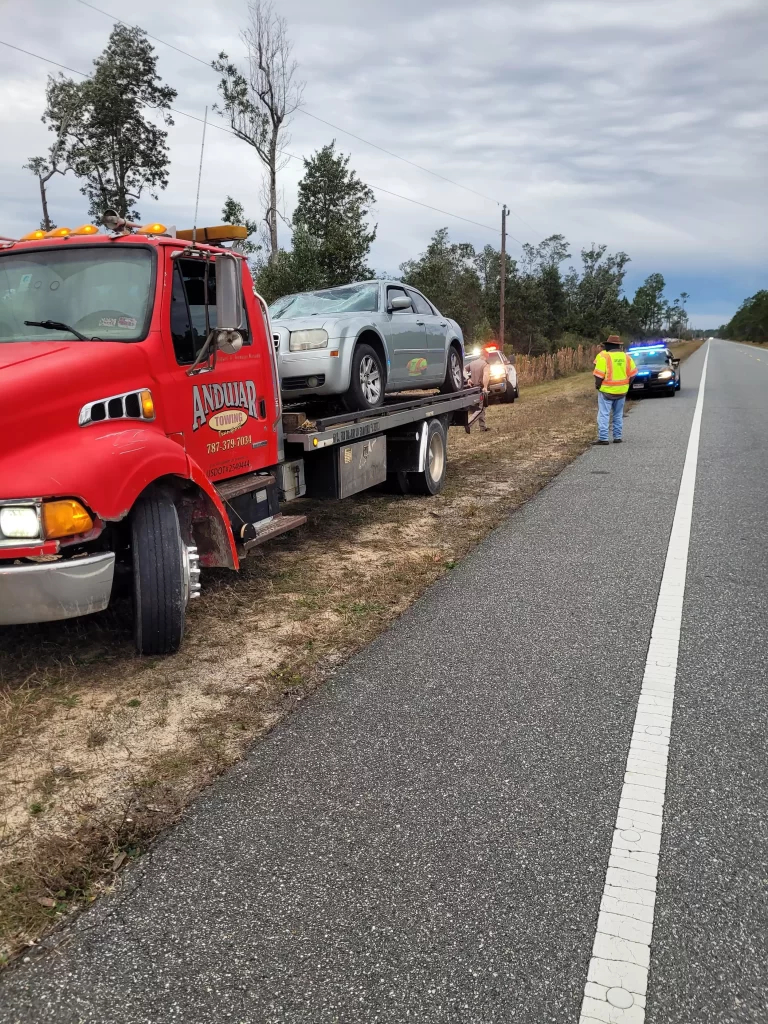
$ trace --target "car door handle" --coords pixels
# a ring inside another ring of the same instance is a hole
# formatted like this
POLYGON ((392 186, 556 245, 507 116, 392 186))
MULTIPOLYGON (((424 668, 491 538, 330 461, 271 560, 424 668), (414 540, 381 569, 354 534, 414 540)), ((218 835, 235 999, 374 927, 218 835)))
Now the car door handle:
POLYGON ((440 324, 440 326, 445 327, 447 326, 447 322, 443 321, 441 321, 440 324))
POLYGON ((417 320, 416 323, 418 325, 423 325, 426 323, 422 320, 417 320))

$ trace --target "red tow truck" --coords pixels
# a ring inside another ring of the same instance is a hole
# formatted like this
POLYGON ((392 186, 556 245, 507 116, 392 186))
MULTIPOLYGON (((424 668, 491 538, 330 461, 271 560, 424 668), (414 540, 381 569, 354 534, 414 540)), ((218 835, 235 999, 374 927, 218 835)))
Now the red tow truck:
POLYGON ((246 259, 225 244, 243 239, 245 229, 231 227, 169 233, 161 223, 135 228, 108 211, 102 230, 89 223, 74 231, 64 228, 0 242, 0 419, 4 441, 0 457, 0 626, 58 620, 100 612, 120 593, 132 593, 135 645, 140 654, 165 654, 177 650, 183 638, 187 605, 200 594, 200 567, 224 566, 236 570, 252 548, 307 521, 282 509, 301 496, 335 499, 387 482, 401 492, 438 493, 445 478, 447 429, 454 423, 468 428, 480 401, 479 389, 390 401, 375 410, 309 419, 306 410, 283 411, 268 306, 255 292, 246 259))

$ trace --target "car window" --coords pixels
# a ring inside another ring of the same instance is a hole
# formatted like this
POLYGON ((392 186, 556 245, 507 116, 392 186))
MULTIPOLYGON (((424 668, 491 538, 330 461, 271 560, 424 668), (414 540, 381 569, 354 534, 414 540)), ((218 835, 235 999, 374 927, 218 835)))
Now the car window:
MULTIPOLYGON (((175 259, 171 300, 171 334, 177 362, 182 365, 192 363, 199 355, 206 340, 205 301, 206 273, 209 317, 210 328, 217 327, 216 290, 214 265, 197 259, 175 259)), ((239 328, 245 345, 250 343, 247 321, 239 328)), ((243 302, 244 319, 247 316, 243 302)))
MULTIPOLYGON (((394 298, 399 297, 412 297, 407 295, 405 288, 392 287, 388 287, 387 292, 387 306, 389 306, 394 298)), ((411 314, 413 310, 409 308, 401 310, 390 310, 393 315, 411 314)))
POLYGON ((415 312, 421 314, 434 315, 432 308, 425 298, 418 293, 409 289, 406 291, 412 300, 415 312))

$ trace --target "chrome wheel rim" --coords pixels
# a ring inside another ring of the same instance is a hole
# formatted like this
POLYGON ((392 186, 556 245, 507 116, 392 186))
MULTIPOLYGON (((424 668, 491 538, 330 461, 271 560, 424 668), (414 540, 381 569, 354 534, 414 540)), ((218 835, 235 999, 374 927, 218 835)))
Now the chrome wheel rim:
POLYGON ((463 373, 460 359, 455 349, 452 349, 450 355, 450 366, 453 383, 456 390, 460 390, 463 382, 463 373))
POLYGON ((360 368, 360 383, 364 398, 369 405, 375 405, 378 401, 381 395, 381 373, 379 368, 374 359, 366 354, 361 361, 360 368))
POLYGON ((430 440, 428 452, 430 478, 435 482, 440 480, 443 473, 445 462, 445 450, 442 437, 438 432, 434 432, 430 440))
POLYGON ((183 581, 183 599, 185 606, 192 600, 198 598, 201 593, 200 570, 198 548, 194 545, 186 545, 182 543, 183 581))

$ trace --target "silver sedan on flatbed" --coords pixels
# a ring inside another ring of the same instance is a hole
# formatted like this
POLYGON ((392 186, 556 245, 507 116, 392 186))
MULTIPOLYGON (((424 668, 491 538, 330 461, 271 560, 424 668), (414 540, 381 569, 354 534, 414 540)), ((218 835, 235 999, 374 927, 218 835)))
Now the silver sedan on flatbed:
POLYGON ((275 301, 270 308, 273 338, 277 348, 282 395, 285 402, 310 397, 340 396, 348 410, 372 409, 383 403, 385 393, 436 388, 446 393, 460 391, 463 386, 464 345, 462 332, 457 323, 442 315, 421 292, 398 281, 377 280, 287 296, 275 301))

